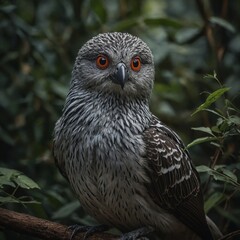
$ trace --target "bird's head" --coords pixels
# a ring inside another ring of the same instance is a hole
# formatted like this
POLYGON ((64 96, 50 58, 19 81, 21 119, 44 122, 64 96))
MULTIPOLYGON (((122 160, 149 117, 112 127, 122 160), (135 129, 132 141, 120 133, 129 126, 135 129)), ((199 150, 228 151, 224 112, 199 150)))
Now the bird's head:
POLYGON ((150 96, 154 79, 154 70, 153 57, 151 51, 145 42, 138 38, 127 33, 114 32, 112 33, 106 33, 97 35, 83 45, 79 52, 73 69, 72 86, 85 90, 114 93, 129 96, 140 96, 145 98, 150 96))

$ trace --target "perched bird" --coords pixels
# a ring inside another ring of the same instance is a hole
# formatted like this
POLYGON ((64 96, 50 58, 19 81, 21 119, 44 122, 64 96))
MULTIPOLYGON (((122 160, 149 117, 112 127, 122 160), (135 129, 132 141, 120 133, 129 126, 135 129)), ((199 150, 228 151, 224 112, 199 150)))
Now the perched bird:
MULTIPOLYGON (((122 239, 139 239, 145 236, 161 236, 161 239, 199 239, 210 240, 217 239, 221 234, 215 225, 205 214, 203 208, 203 198, 198 174, 194 167, 190 157, 178 135, 154 116, 149 109, 149 100, 153 86, 155 73, 152 53, 148 46, 140 39, 127 33, 114 32, 97 35, 83 45, 79 52, 74 65, 70 87, 61 118, 56 123, 54 134, 54 145, 53 150, 56 163, 62 174, 66 177, 84 209, 101 223, 107 226, 114 226, 123 232, 122 239)), ((86 228, 91 232, 102 229, 101 227, 86 228)))

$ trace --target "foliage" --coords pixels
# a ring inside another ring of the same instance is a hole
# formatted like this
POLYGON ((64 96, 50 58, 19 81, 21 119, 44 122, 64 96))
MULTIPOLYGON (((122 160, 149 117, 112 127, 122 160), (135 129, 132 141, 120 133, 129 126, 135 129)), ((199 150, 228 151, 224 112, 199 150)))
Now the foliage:
MULTIPOLYGON (((4 185, 4 191, 15 199, 28 195, 28 200, 38 201, 42 204, 9 204, 4 206, 20 211, 27 211, 38 217, 58 219, 67 223, 86 222, 91 221, 82 210, 65 181, 60 175, 54 164, 51 152, 53 126, 60 115, 68 89, 72 67, 78 50, 85 41, 100 32, 113 31, 129 32, 140 37, 147 42, 153 52, 156 65, 156 79, 151 102, 151 109, 164 122, 173 128, 183 139, 185 143, 189 143, 191 155, 200 172, 206 201, 205 206, 210 215, 225 233, 235 230, 240 226, 239 163, 240 158, 239 145, 239 115, 240 37, 240 1, 186 0, 177 1, 139 0, 127 1, 95 0, 14 1, 2 0, 0 6, 0 153, 1 169, 17 169, 17 171, 9 170, 12 175, 8 179, 6 174, 1 172, 1 187, 7 178, 8 186, 4 185), (27 176, 37 182, 41 189, 25 189, 23 183, 32 186, 29 179, 18 173, 22 172, 27 176), (205 73, 217 72, 204 78, 205 73), (18 175, 23 182, 17 182, 18 175)), ((13 232, 0 235, 0 239, 15 239, 13 232)))
POLYGON ((235 106, 231 101, 224 96, 230 89, 221 85, 215 73, 212 75, 207 75, 206 78, 216 80, 220 85, 218 89, 208 95, 204 103, 203 103, 196 109, 192 115, 204 111, 209 115, 213 115, 212 122, 209 127, 201 127, 193 128, 193 130, 201 132, 204 136, 193 140, 192 142, 188 144, 188 148, 201 143, 208 142, 214 147, 214 153, 211 160, 210 166, 202 165, 197 167, 198 172, 202 173, 206 173, 214 179, 215 185, 211 184, 214 182, 207 181, 205 186, 208 190, 207 198, 205 202, 205 211, 208 212, 214 208, 222 215, 230 219, 237 225, 239 225, 239 221, 234 216, 234 208, 226 210, 228 208, 227 204, 234 199, 234 195, 239 195, 240 188, 239 177, 240 155, 236 145, 238 145, 240 141, 240 109, 235 106), (217 104, 221 99, 223 98, 218 107, 217 104))
MULTIPOLYGON (((220 86, 220 88, 216 90, 207 97, 204 103, 203 103, 193 112, 192 116, 197 113, 201 111, 206 111, 210 114, 214 114, 215 120, 215 124, 212 124, 211 128, 209 127, 197 127, 191 129, 202 132, 208 136, 195 139, 195 140, 188 144, 188 148, 200 143, 206 142, 210 142, 218 148, 224 152, 223 145, 226 140, 234 136, 238 136, 240 133, 240 109, 237 109, 228 99, 224 98, 224 105, 219 109, 212 109, 208 108, 214 103, 225 93, 231 89, 229 88, 220 86)), ((219 82, 215 74, 214 76, 208 75, 210 77, 218 81, 219 82)))
POLYGON ((40 189, 37 183, 36 183, 31 179, 24 175, 20 172, 15 170, 4 168, 0 168, 0 205, 1 205, 5 203, 19 203, 23 204, 32 203, 40 203, 38 202, 30 199, 30 201, 27 196, 15 197, 17 196, 15 196, 18 189, 18 188, 27 189, 40 189), (4 189, 6 186, 11 187, 13 190, 11 194, 7 193, 10 191, 4 189))

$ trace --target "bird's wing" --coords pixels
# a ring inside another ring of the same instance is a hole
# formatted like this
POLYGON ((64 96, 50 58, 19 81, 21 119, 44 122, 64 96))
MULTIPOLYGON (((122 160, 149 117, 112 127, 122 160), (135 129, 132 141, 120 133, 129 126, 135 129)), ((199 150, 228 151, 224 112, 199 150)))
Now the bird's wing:
POLYGON ((164 209, 166 209, 178 218, 183 223, 204 239, 213 239, 207 224, 205 214, 203 208, 203 197, 201 191, 199 178, 195 168, 192 163, 188 153, 179 137, 170 129, 164 125, 155 117, 153 117, 152 124, 144 133, 144 140, 146 147, 146 157, 148 165, 147 171, 151 180, 148 187, 150 196, 152 197, 155 203, 164 209))
POLYGON ((68 181, 68 177, 66 172, 65 169, 64 161, 61 161, 61 158, 60 160, 58 155, 57 157, 55 144, 53 141, 53 146, 52 151, 55 163, 55 164, 64 178, 66 178, 68 181))
POLYGON ((66 171, 64 158, 66 157, 61 154, 63 154, 62 147, 62 143, 61 145, 62 139, 59 138, 61 129, 63 129, 60 127, 61 121, 61 119, 59 119, 56 124, 54 132, 54 136, 52 148, 52 152, 56 166, 57 166, 61 174, 68 180, 68 177, 66 171))

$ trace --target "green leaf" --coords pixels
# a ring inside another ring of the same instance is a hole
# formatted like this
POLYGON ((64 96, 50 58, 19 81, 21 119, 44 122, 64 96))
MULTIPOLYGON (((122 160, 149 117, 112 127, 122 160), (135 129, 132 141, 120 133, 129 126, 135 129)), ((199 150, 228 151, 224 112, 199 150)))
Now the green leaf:
POLYGON ((206 109, 213 103, 218 99, 226 92, 227 92, 230 88, 225 87, 227 88, 221 88, 215 91, 208 96, 205 102, 198 107, 191 115, 192 116, 198 112, 206 109))
POLYGON ((214 126, 211 128, 212 132, 217 133, 221 133, 221 132, 218 127, 219 126, 214 126))
MULTIPOLYGON (((21 187, 27 189, 31 189, 35 188, 40 189, 40 188, 38 185, 38 184, 28 177, 24 175, 20 172, 16 170, 12 169, 2 168, 0 168, 0 177, 1 175, 5 178, 4 179, 2 178, 3 181, 6 186, 6 184, 7 182, 9 186, 11 183, 15 183, 21 187)), ((1 181, 0 183, 1 185, 1 181)))
POLYGON ((10 196, 4 197, 0 196, 0 204, 14 203, 25 204, 42 204, 38 201, 32 200, 24 200, 24 201, 19 198, 13 197, 15 196, 10 196))
POLYGON ((199 165, 201 166, 197 166, 196 169, 198 172, 210 172, 212 169, 205 165, 199 165))
POLYGON ((35 188, 40 189, 39 185, 31 179, 28 177, 24 175, 18 175, 17 177, 13 179, 15 183, 16 182, 21 188, 29 189, 33 189, 35 188))
POLYGON ((220 118, 224 118, 224 116, 218 112, 214 110, 210 109, 205 109, 203 110, 214 114, 220 117, 220 118))
POLYGON ((229 115, 229 121, 234 124, 236 125, 240 125, 240 117, 239 117, 235 115, 231 115, 230 117, 229 115))
POLYGON ((169 18, 146 18, 142 21, 144 21, 144 23, 150 26, 164 26, 178 28, 182 28, 183 26, 183 24, 178 20, 173 19, 169 18))
POLYGON ((210 144, 216 147, 217 148, 221 148, 222 147, 221 144, 220 144, 216 142, 211 142, 210 144))
POLYGON ((65 205, 59 209, 59 210, 54 213, 52 217, 53 219, 57 219, 64 218, 70 215, 77 210, 80 206, 80 205, 79 201, 75 201, 70 203, 66 205, 65 205))
POLYGON ((221 132, 225 132, 229 130, 231 125, 231 121, 230 123, 227 119, 218 119, 217 124, 217 126, 221 132))
POLYGON ((18 199, 21 203, 26 204, 41 204, 41 202, 31 199, 33 198, 29 196, 20 196, 22 197, 18 197, 18 199))
POLYGON ((214 193, 205 201, 204 206, 205 212, 208 213, 209 211, 210 210, 225 199, 225 198, 224 194, 220 193, 221 192, 216 192, 214 193))
POLYGON ((236 33, 236 31, 233 25, 229 23, 229 22, 222 18, 215 17, 211 17, 210 20, 210 22, 218 25, 234 33, 235 31, 236 33))
POLYGON ((215 136, 212 132, 212 130, 208 127, 194 127, 196 128, 191 128, 196 131, 200 131, 206 133, 207 133, 215 137, 215 136))
POLYGON ((214 168, 214 170, 219 170, 217 169, 225 168, 227 166, 223 164, 218 164, 220 165, 215 165, 214 168))
POLYGON ((218 140, 217 139, 216 137, 200 137, 202 138, 198 138, 193 141, 192 142, 188 144, 186 148, 189 148, 195 145, 206 142, 218 140))
POLYGON ((23 201, 21 199, 19 203, 24 204, 41 204, 41 202, 35 200, 31 200, 23 201))
POLYGON ((195 168, 198 170, 196 171, 201 172, 206 172, 210 175, 213 176, 214 179, 218 181, 221 181, 225 183, 229 183, 234 186, 238 188, 240 188, 240 184, 237 182, 237 178, 236 175, 229 170, 225 168, 224 169, 224 165, 216 165, 214 168, 214 169, 207 167, 209 166, 202 165, 195 168))
POLYGON ((211 174, 215 180, 220 181, 227 183, 229 183, 234 186, 240 188, 240 184, 236 181, 236 179, 229 176, 225 174, 218 171, 212 170, 213 171, 209 172, 210 176, 211 174))
POLYGON ((215 71, 214 70, 213 74, 208 74, 204 75, 204 77, 202 78, 207 79, 213 79, 219 81, 217 77, 217 75, 215 71))
POLYGON ((10 181, 12 177, 13 176, 20 174, 19 173, 19 171, 12 169, 4 168, 0 167, 0 177, 1 175, 4 176, 6 180, 10 181))
POLYGON ((21 201, 14 197, 10 196, 4 197, 0 196, 0 202, 1 204, 8 203, 20 203, 21 201))
POLYGON ((228 177, 232 180, 237 183, 238 180, 236 175, 231 171, 226 168, 221 168, 222 173, 228 177))
POLYGON ((13 187, 16 187, 15 183, 11 181, 8 180, 6 176, 0 176, 0 188, 3 188, 4 184, 5 185, 13 187))

